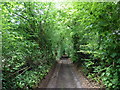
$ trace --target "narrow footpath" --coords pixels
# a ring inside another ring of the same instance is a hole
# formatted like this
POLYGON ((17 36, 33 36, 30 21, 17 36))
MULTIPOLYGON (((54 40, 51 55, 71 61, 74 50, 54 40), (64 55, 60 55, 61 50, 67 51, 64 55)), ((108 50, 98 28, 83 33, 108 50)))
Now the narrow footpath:
POLYGON ((60 60, 57 65, 57 68, 56 68, 54 73, 48 84, 47 88, 82 88, 78 77, 74 69, 73 70, 73 65, 71 61, 69 59, 65 58, 64 58, 60 60))

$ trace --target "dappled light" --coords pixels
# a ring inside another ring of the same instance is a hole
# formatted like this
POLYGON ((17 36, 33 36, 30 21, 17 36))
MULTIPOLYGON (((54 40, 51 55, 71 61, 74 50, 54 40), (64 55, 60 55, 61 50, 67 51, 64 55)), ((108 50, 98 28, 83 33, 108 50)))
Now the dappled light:
POLYGON ((2 33, 2 86, 3 90, 17 90, 21 89, 26 90, 44 87, 45 88, 90 88, 92 87, 82 85, 85 80, 89 80, 98 84, 99 88, 103 88, 120 89, 120 74, 120 28, 120 2, 115 3, 113 2, 52 2, 1 2, 0 6, 2 6, 2 31, 0 31, 0 36, 2 33), (82 74, 79 79, 79 69, 82 74), (88 79, 82 79, 81 77, 84 77, 88 79))

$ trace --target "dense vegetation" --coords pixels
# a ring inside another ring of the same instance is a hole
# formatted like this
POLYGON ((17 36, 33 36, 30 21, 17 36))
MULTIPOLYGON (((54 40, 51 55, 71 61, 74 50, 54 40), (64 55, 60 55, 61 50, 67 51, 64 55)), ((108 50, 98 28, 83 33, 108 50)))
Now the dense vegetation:
POLYGON ((14 2, 10 3, 2 3, 3 5, 2 9, 3 11, 3 31, 2 29, 3 35, 3 61, 2 59, 3 65, 3 87, 4 89, 15 88, 30 88, 36 86, 40 81, 48 72, 50 68, 54 63, 56 59, 56 53, 57 43, 53 40, 55 37, 57 42, 55 27, 54 24, 55 23, 54 18, 56 17, 51 14, 51 13, 55 13, 54 11, 50 12, 52 8, 53 7, 49 8, 51 4, 50 2, 49 4, 43 3, 21 3, 14 2))
POLYGON ((3 73, 2 71, 3 77, 3 89, 8 89, 10 88, 15 89, 22 88, 27 89, 36 87, 38 84, 44 77, 48 73, 50 69, 54 64, 57 59, 58 61, 62 54, 66 54, 70 56, 72 61, 83 67, 83 72, 85 72, 85 75, 92 79, 105 85, 105 87, 110 88, 119 89, 120 83, 119 77, 120 69, 120 62, 119 53, 120 45, 119 41, 120 29, 120 2, 116 3, 110 2, 101 2, 103 3, 97 2, 91 3, 86 2, 58 3, 31 2, 4 2, 0 4, 2 7, 2 33, 3 42, 2 61, 3 73))
POLYGON ((119 52, 120 48, 120 41, 119 43, 120 37, 119 39, 120 33, 120 3, 116 4, 112 3, 87 3, 81 4, 82 3, 77 3, 73 6, 75 6, 77 14, 75 13, 74 13, 75 18, 74 19, 75 24, 72 24, 74 28, 74 30, 77 30, 73 36, 74 36, 73 40, 74 44, 74 51, 75 49, 74 55, 76 58, 75 57, 75 62, 79 63, 80 62, 84 68, 84 70, 83 70, 87 76, 99 82, 101 82, 102 81, 105 86, 109 88, 113 88, 118 89, 120 85, 120 80, 119 82, 120 76, 119 78, 120 68, 120 56, 119 52))

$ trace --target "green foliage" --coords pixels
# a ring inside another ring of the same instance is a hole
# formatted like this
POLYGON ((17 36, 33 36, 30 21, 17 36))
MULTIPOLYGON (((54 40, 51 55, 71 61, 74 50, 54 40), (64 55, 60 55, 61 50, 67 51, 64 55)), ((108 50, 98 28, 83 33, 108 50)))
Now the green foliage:
POLYGON ((73 13, 74 19, 73 17, 73 22, 77 22, 70 27, 72 27, 76 29, 72 31, 78 34, 78 36, 74 38, 73 39, 73 46, 77 47, 79 49, 74 49, 76 50, 74 54, 76 55, 74 61, 83 65, 85 74, 91 78, 95 79, 96 76, 99 80, 96 81, 102 81, 104 85, 108 88, 120 89, 119 88, 119 75, 118 75, 120 72, 119 66, 120 68, 119 61, 120 63, 119 56, 120 58, 119 51, 119 36, 120 30, 119 32, 120 26, 120 17, 119 19, 120 2, 119 2, 116 4, 111 2, 101 3, 94 2, 94 3, 73 3, 75 11, 79 11, 77 13, 73 13), (76 42, 77 38, 79 40, 76 42), (77 60, 76 57, 76 56, 78 56, 77 60), (79 29, 80 27, 80 31, 79 29))
POLYGON ((88 77, 93 79, 104 84, 106 88, 119 89, 119 85, 120 83, 119 79, 120 67, 119 50, 120 44, 119 40, 120 30, 120 2, 116 3, 110 2, 83 2, 61 3, 55 3, 33 2, 5 2, 1 3, 3 12, 2 17, 3 27, 2 31, 3 35, 3 57, 2 61, 3 69, 3 89, 7 89, 11 88, 13 89, 17 89, 21 88, 28 89, 36 87, 39 82, 45 77, 49 71, 52 65, 54 64, 55 60, 59 60, 62 54, 67 54, 71 58, 74 63, 78 63, 84 67, 83 70, 88 77))
POLYGON ((2 53, 3 57, 2 61, 3 73, 3 89, 17 89, 22 88, 26 89, 33 88, 38 85, 38 84, 47 74, 51 67, 54 63, 57 56, 56 54, 55 56, 57 46, 56 45, 57 43, 52 39, 56 37, 57 36, 54 36, 55 31, 53 31, 54 29, 53 17, 51 14, 52 13, 54 14, 55 12, 51 12, 52 7, 52 3, 34 3, 30 2, 26 3, 18 2, 8 2, 2 3, 3 17, 3 27, 2 31, 3 35, 3 51, 2 53), (49 27, 52 25, 53 27, 49 27))

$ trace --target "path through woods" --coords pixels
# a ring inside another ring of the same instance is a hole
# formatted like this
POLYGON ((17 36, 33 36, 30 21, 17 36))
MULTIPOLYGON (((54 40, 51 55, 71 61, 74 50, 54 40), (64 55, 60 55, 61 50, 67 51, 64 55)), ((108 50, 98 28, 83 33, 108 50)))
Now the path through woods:
POLYGON ((80 82, 76 73, 73 69, 73 67, 72 62, 68 59, 64 59, 66 58, 62 59, 61 59, 57 66, 57 68, 54 73, 49 83, 48 84, 47 88, 81 88, 80 82))
POLYGON ((77 87, 88 88, 83 85, 83 81, 87 85, 86 80, 80 77, 85 77, 90 83, 93 82, 100 84, 97 86, 108 88, 106 89, 120 90, 120 74, 119 76, 120 70, 120 38, 120 1, 118 2, 114 0, 114 2, 53 2, 4 2, 0 3, 0 11, 2 10, 1 16, 2 24, 2 28, 0 32, 0 45, 2 45, 0 49, 1 53, 1 61, 2 65, 0 65, 0 69, 3 73, 0 73, 0 80, 2 80, 2 89, 5 90, 30 90, 39 87, 55 87, 64 87, 68 88, 68 87, 72 88, 77 87), (69 59, 60 59, 61 56, 67 54, 71 60, 74 64, 71 63, 69 59), (61 61, 56 65, 58 65, 55 69, 56 59, 61 61))

